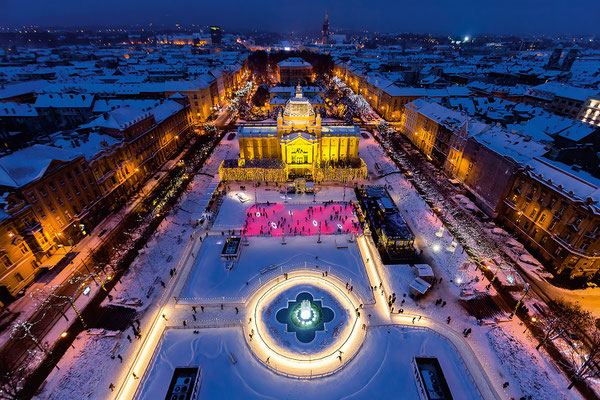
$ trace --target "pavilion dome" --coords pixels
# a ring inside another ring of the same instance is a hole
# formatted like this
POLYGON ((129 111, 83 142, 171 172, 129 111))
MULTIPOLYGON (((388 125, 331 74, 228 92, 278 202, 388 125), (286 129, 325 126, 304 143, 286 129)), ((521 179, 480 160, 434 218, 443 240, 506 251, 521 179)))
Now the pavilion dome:
POLYGON ((287 118, 308 117, 315 117, 315 113, 314 109, 312 105, 307 98, 303 97, 302 91, 300 85, 296 89, 296 95, 288 100, 284 109, 283 116, 287 118))

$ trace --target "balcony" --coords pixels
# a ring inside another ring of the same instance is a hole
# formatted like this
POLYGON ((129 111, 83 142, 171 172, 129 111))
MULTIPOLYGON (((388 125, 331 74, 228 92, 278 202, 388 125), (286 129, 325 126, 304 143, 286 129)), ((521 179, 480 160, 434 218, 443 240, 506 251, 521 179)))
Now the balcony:
POLYGON ((28 226, 25 227, 25 233, 28 235, 32 235, 37 232, 41 230, 43 227, 40 222, 36 222, 34 225, 28 226))
POLYGON ((578 225, 577 225, 573 223, 567 223, 566 226, 575 232, 579 232, 579 228, 578 225))

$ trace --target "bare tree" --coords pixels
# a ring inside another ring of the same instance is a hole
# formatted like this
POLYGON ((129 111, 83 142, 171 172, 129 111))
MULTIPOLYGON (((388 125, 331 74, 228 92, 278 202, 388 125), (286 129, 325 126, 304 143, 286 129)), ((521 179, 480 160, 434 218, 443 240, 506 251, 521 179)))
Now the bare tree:
POLYGON ((570 383, 567 389, 571 389, 576 383, 595 378, 600 378, 600 370, 598 364, 600 361, 600 331, 595 326, 592 331, 588 336, 587 344, 580 345, 569 340, 567 351, 564 351, 567 367, 570 372, 570 383))
POLYGON ((20 394, 23 389, 25 380, 27 376, 23 367, 18 367, 16 368, 9 366, 5 358, 0 358, 0 399, 5 400, 17 400, 22 398, 20 394))
POLYGON ((545 316, 540 319, 540 325, 544 334, 536 348, 538 349, 547 343, 567 334, 569 331, 579 329, 578 327, 589 326, 592 320, 591 314, 587 311, 582 309, 578 303, 572 303, 559 300, 553 303, 549 308, 545 316))

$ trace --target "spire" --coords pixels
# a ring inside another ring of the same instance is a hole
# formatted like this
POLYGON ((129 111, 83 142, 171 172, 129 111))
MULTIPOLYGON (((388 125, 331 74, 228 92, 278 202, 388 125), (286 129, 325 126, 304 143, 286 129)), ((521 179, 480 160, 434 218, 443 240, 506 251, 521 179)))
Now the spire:
POLYGON ((325 21, 324 19, 322 30, 322 42, 323 44, 327 44, 328 43, 329 27, 328 12, 326 9, 325 21))

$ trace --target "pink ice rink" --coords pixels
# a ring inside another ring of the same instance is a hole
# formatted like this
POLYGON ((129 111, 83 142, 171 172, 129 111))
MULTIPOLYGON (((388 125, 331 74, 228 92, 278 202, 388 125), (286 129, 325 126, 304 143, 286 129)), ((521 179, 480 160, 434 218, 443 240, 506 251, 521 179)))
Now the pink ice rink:
POLYGON ((317 235, 319 231, 323 234, 329 234, 359 232, 360 227, 352 205, 345 203, 324 204, 309 206, 289 205, 281 203, 271 204, 255 204, 248 210, 244 227, 244 233, 249 236, 264 235, 277 236, 288 235, 317 235))

